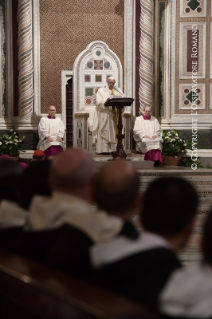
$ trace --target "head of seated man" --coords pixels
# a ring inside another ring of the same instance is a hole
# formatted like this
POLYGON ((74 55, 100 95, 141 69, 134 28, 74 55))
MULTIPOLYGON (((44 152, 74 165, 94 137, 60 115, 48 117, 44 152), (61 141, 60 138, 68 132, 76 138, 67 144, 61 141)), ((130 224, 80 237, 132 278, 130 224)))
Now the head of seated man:
POLYGON ((156 179, 152 182, 145 193, 141 217, 141 222, 145 230, 163 237, 167 241, 168 241, 173 251, 177 251, 186 245, 193 229, 194 221, 198 205, 198 199, 196 191, 190 183, 185 179, 174 177, 164 177, 156 179))
POLYGON ((56 110, 55 106, 49 106, 48 112, 49 116, 55 116, 56 112, 56 110))
POLYGON ((52 190, 55 191, 74 195, 83 199, 88 202, 92 202, 93 196, 92 186, 95 173, 95 168, 94 161, 91 155, 86 151, 82 149, 78 148, 70 148, 65 151, 58 154, 53 160, 50 175, 50 179, 52 190))
POLYGON ((146 105, 144 109, 144 114, 146 117, 150 117, 152 113, 152 111, 151 106, 147 105, 146 105))
POLYGON ((116 215, 125 220, 128 220, 139 206, 141 201, 141 197, 139 193, 139 176, 132 163, 128 161, 116 160, 106 164, 102 167, 97 175, 95 183, 94 196, 96 201, 99 208, 100 209, 104 210, 110 214, 116 215))
POLYGON ((159 302, 160 312, 164 313, 164 318, 176 319, 181 318, 212 318, 212 306, 211 308, 212 300, 212 275, 211 277, 212 269, 212 248, 211 250, 212 242, 212 212, 211 210, 204 221, 203 230, 203 235, 201 241, 202 258, 197 262, 190 263, 190 265, 179 269, 174 272, 169 279, 160 295, 159 302))

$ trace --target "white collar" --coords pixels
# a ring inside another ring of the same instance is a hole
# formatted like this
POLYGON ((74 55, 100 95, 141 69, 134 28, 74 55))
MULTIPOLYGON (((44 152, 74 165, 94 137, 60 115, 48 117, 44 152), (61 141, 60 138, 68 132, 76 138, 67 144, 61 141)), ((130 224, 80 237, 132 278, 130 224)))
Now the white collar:
POLYGON ((89 204, 84 200, 74 195, 70 194, 57 191, 54 191, 52 195, 51 200, 56 201, 64 202, 69 203, 77 202, 81 205, 88 206, 89 204))
POLYGON ((0 229, 4 229, 8 228, 19 227, 23 226, 25 224, 26 220, 28 214, 27 211, 20 207, 18 205, 16 202, 14 202, 6 200, 2 200, 0 204, 0 229))
POLYGON ((132 255, 140 252, 156 248, 163 248, 170 249, 170 244, 164 239, 160 236, 149 232, 145 232, 140 235, 138 239, 135 240, 122 236, 117 237, 107 242, 104 242, 93 245, 90 250, 90 258, 92 263, 95 268, 98 268, 114 262, 132 255))
POLYGON ((160 295, 160 301, 159 303, 161 312, 176 318, 180 317, 197 318, 211 318, 212 314, 212 267, 206 263, 202 262, 198 262, 184 267, 177 270, 173 272, 160 295))
POLYGON ((102 211, 96 213, 92 213, 92 208, 88 203, 75 196, 74 196, 57 192, 54 193, 52 198, 41 196, 34 196, 29 213, 28 222, 25 228, 25 231, 42 231, 59 228, 64 225, 70 225, 79 229, 89 236, 95 243, 103 240, 107 240, 119 233, 123 225, 123 220, 117 217, 109 215, 102 211))
POLYGON ((151 232, 145 231, 142 234, 143 243, 142 244, 143 247, 152 248, 150 247, 154 248, 154 246, 157 247, 162 247, 166 248, 171 249, 171 246, 169 242, 161 236, 157 234, 151 232))

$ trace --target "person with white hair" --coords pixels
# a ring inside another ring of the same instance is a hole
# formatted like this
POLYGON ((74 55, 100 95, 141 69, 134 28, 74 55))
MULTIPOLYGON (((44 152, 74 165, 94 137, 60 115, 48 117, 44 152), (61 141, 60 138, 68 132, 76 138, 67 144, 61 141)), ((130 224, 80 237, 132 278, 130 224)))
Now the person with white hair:
POLYGON ((161 127, 158 121, 155 117, 151 115, 152 111, 151 106, 146 105, 144 109, 144 114, 136 118, 135 123, 133 130, 133 136, 136 143, 136 149, 137 153, 145 154, 144 160, 150 161, 154 161, 154 166, 163 166, 162 149, 162 143, 161 145, 162 137, 162 132, 161 127))
POLYGON ((62 151, 65 150, 65 144, 64 139, 65 129, 64 125, 62 121, 59 117, 56 117, 56 107, 51 105, 48 110, 48 116, 41 117, 38 127, 39 142, 37 146, 37 149, 43 151, 45 154, 45 158, 47 158, 51 156, 53 156, 62 151))
POLYGON ((93 135, 93 142, 96 146, 96 154, 115 152, 116 148, 116 136, 118 132, 117 129, 117 111, 111 106, 105 106, 106 101, 114 96, 122 96, 124 95, 121 89, 115 87, 116 81, 114 77, 110 76, 107 80, 107 85, 99 89, 96 94, 96 107, 94 115, 92 135, 93 135))

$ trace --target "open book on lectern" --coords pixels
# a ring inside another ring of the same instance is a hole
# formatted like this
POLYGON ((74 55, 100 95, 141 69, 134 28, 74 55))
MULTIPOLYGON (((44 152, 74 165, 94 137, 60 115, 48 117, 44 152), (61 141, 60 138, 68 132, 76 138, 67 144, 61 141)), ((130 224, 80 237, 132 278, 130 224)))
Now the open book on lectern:
POLYGON ((120 106, 118 107, 124 106, 122 107, 127 106, 131 106, 134 100, 133 98, 123 97, 119 96, 115 96, 112 98, 107 100, 104 105, 107 106, 120 106))

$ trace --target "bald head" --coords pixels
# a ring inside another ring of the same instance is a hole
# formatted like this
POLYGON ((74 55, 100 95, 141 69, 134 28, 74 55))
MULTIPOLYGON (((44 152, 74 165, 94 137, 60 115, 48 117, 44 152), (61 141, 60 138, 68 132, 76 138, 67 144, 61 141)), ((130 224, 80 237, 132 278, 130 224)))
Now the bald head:
POLYGON ((94 162, 90 154, 82 149, 70 148, 65 151, 58 154, 53 160, 52 166, 51 175, 52 188, 58 190, 66 190, 70 192, 76 189, 83 188, 88 186, 94 174, 94 162))
POLYGON ((107 163, 100 171, 97 175, 95 187, 95 198, 99 208, 106 210, 110 213, 114 213, 117 211, 125 211, 132 207, 134 201, 138 195, 139 187, 139 177, 132 163, 128 161, 118 160, 107 163))
POLYGON ((50 116, 54 116, 56 113, 56 107, 54 106, 49 106, 48 113, 50 116))

